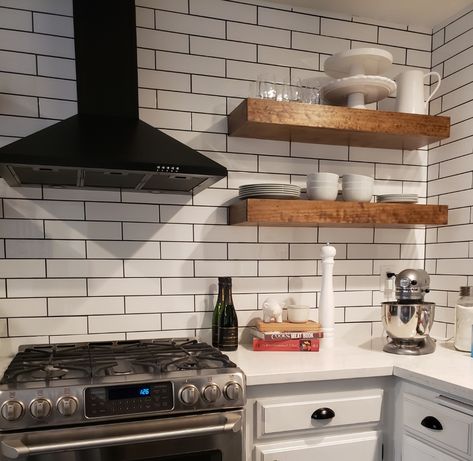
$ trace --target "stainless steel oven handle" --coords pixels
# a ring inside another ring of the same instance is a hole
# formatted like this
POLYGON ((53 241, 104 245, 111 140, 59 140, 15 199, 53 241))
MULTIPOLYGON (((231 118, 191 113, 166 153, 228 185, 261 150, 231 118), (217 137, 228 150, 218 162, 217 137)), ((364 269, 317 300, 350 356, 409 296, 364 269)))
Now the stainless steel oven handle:
MULTIPOLYGON (((217 425, 210 421, 208 425, 193 428, 191 423, 176 430, 164 430, 166 420, 157 420, 155 430, 144 431, 150 428, 150 421, 128 423, 133 430, 129 433, 114 433, 114 427, 102 426, 99 431, 101 436, 93 437, 88 426, 84 432, 91 436, 77 439, 77 433, 72 440, 67 440, 67 435, 79 431, 84 428, 64 429, 56 431, 55 441, 49 440, 51 437, 42 440, 40 432, 28 437, 23 437, 19 435, 9 438, 5 438, 1 443, 1 452, 4 457, 10 459, 16 459, 28 456, 66 451, 71 451, 146 442, 158 441, 166 439, 177 439, 186 437, 204 436, 227 432, 239 432, 242 427, 242 414, 235 412, 219 414, 217 425), (61 438, 60 432, 65 433, 61 438)), ((208 415, 200 415, 195 418, 205 419, 208 415)), ((122 424, 120 432, 124 432, 122 424)))

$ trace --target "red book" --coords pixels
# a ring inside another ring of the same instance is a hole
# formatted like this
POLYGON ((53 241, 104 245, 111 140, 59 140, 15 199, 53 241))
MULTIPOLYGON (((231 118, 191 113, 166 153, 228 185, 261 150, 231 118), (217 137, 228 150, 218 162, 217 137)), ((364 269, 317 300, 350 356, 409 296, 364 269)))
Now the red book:
POLYGON ((253 351, 302 351, 315 352, 319 351, 320 341, 319 339, 294 339, 277 341, 273 340, 266 340, 255 338, 253 338, 253 351))

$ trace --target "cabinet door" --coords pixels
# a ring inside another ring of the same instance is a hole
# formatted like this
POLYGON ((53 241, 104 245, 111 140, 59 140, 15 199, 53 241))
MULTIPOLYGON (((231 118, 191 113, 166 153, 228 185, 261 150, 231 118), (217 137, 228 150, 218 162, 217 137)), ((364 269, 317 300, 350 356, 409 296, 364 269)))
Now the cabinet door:
POLYGON ((301 439, 277 443, 259 444, 255 446, 255 461, 303 461, 326 460, 341 461, 345 460, 356 461, 381 461, 381 437, 379 433, 375 431, 355 434, 348 434, 343 436, 323 437, 308 439, 301 439))
POLYGON ((417 440, 409 436, 404 435, 403 439, 402 454, 402 461, 458 461, 458 459, 448 455, 417 440))

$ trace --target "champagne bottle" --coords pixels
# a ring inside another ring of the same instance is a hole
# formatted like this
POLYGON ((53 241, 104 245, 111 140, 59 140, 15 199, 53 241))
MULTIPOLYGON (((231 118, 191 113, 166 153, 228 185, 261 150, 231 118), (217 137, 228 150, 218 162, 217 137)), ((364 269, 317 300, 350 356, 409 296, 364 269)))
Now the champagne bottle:
POLYGON ((218 277, 218 295, 217 299, 213 313, 212 320, 212 345, 218 348, 219 344, 219 332, 218 334, 220 316, 224 303, 224 290, 226 279, 225 277, 218 277))
POLYGON ((225 351, 232 351, 238 349, 238 318, 234 306, 232 296, 232 281, 230 277, 227 276, 224 291, 224 304, 220 315, 219 324, 219 349, 225 351))

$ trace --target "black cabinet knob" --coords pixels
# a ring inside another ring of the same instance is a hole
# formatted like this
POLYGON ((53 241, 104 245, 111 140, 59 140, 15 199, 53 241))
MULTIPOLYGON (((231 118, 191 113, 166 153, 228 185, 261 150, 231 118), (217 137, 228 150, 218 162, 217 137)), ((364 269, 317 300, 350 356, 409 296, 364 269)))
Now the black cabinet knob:
POLYGON ((421 425, 429 429, 436 430, 434 431, 439 431, 443 430, 443 426, 442 425, 438 419, 432 416, 427 416, 421 421, 421 425))
POLYGON ((323 407, 316 410, 312 413, 311 418, 315 420, 322 420, 331 419, 335 416, 335 412, 330 408, 323 407))

